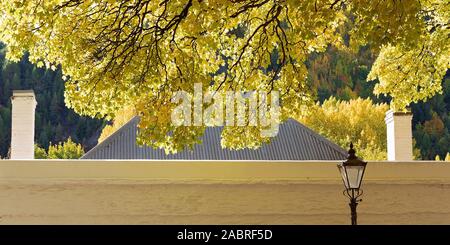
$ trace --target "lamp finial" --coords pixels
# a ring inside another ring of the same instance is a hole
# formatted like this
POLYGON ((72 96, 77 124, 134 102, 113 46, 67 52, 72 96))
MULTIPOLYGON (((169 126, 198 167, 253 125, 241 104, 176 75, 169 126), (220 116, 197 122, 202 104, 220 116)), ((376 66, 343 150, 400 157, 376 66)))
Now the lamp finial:
POLYGON ((350 146, 350 148, 348 152, 348 156, 347 159, 355 159, 357 158, 355 154, 356 152, 353 148, 353 144, 351 141, 350 146))

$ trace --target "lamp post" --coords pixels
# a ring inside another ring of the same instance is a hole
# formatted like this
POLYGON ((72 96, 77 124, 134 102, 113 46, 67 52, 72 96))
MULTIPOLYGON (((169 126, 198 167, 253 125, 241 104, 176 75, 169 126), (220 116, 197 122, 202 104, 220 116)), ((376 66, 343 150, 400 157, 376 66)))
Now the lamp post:
POLYGON ((367 162, 365 162, 356 157, 354 148, 351 142, 350 147, 348 152, 348 156, 346 161, 342 163, 337 166, 339 170, 343 180, 345 188, 343 194, 349 197, 350 201, 349 205, 351 210, 351 225, 357 225, 357 214, 356 210, 358 203, 363 199, 358 199, 363 193, 362 189, 360 189, 367 162))

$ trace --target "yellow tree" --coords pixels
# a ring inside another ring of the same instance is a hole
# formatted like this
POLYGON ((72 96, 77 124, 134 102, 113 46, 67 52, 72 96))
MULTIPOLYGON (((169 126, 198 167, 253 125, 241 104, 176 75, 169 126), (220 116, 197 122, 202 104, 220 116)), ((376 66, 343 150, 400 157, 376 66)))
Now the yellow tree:
POLYGON ((35 158, 38 159, 78 159, 85 154, 81 144, 74 143, 70 137, 64 142, 61 142, 57 144, 49 146, 48 152, 47 153, 44 149, 37 145, 35 145, 35 158))
POLYGON ((104 127, 98 140, 98 144, 104 140, 111 135, 128 122, 135 116, 136 116, 136 112, 135 111, 132 107, 129 106, 122 109, 117 112, 112 124, 111 125, 107 125, 104 127))
POLYGON ((48 157, 47 153, 45 149, 36 144, 35 143, 34 152, 34 156, 35 154, 34 158, 37 159, 47 159, 48 157))
POLYGON ((82 156, 84 155, 84 151, 81 145, 76 143, 72 141, 70 137, 64 142, 60 142, 59 144, 55 145, 50 145, 48 150, 47 157, 49 159, 78 159, 82 156))
POLYGON ((347 150, 349 142, 353 142, 356 146, 358 150, 358 155, 363 158, 369 160, 385 160, 387 147, 386 142, 386 127, 384 121, 385 113, 390 107, 386 104, 375 104, 369 99, 363 99, 359 98, 354 100, 346 101, 340 101, 332 97, 324 101, 322 105, 316 104, 310 108, 310 113, 299 118, 298 120, 347 150))
MULTIPOLYGON (((171 122, 170 113, 176 105, 170 101, 175 90, 193 91, 193 83, 202 83, 203 88, 222 94, 229 90, 241 91, 258 90, 267 92, 279 91, 281 98, 281 119, 299 116, 312 101, 310 89, 306 81, 307 70, 304 62, 311 52, 322 52, 329 44, 341 48, 355 48, 367 44, 380 54, 373 67, 369 79, 380 79, 375 92, 389 94, 393 99, 393 105, 398 109, 404 108, 409 102, 427 98, 441 90, 441 80, 449 66, 450 5, 446 1, 434 0, 377 1, 365 0, 317 0, 313 1, 283 0, 38 0, 0 0, 0 40, 8 45, 8 59, 17 60, 28 50, 31 62, 53 68, 60 64, 66 78, 65 103, 82 115, 114 117, 116 110, 128 105, 134 107, 140 116, 140 142, 174 151, 196 144, 205 127, 176 127, 171 122), (340 31, 344 25, 349 26, 350 45, 346 45, 340 31), (272 60, 275 50, 278 55, 272 60)), ((268 139, 260 136, 261 126, 236 129, 225 127, 223 137, 225 142, 249 142, 252 146, 268 139)))

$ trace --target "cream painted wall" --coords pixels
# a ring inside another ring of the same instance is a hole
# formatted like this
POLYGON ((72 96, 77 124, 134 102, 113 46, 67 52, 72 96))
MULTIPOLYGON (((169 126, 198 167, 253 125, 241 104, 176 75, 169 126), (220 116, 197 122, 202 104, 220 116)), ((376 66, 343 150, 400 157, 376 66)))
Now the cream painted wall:
MULTIPOLYGON (((230 224, 348 224, 350 220, 347 199, 342 194, 343 187, 335 162, 273 162, 149 161, 54 161, 42 160, 28 161, 9 160, 0 162, 0 224, 230 224)), ((359 224, 450 224, 450 164, 431 162, 369 162, 366 173, 363 200, 358 206, 359 224)))

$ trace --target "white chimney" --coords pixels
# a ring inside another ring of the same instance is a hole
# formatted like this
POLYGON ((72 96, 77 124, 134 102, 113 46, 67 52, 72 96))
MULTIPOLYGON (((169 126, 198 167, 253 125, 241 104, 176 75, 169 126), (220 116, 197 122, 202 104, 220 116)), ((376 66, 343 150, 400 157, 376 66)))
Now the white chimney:
POLYGON ((387 156, 389 161, 409 161, 413 159, 412 140, 412 112, 395 112, 392 110, 388 110, 386 114, 385 120, 387 129, 387 156))
POLYGON ((34 159, 34 138, 35 116, 35 109, 37 104, 33 90, 14 90, 11 99, 12 105, 11 150, 11 159, 34 159))

